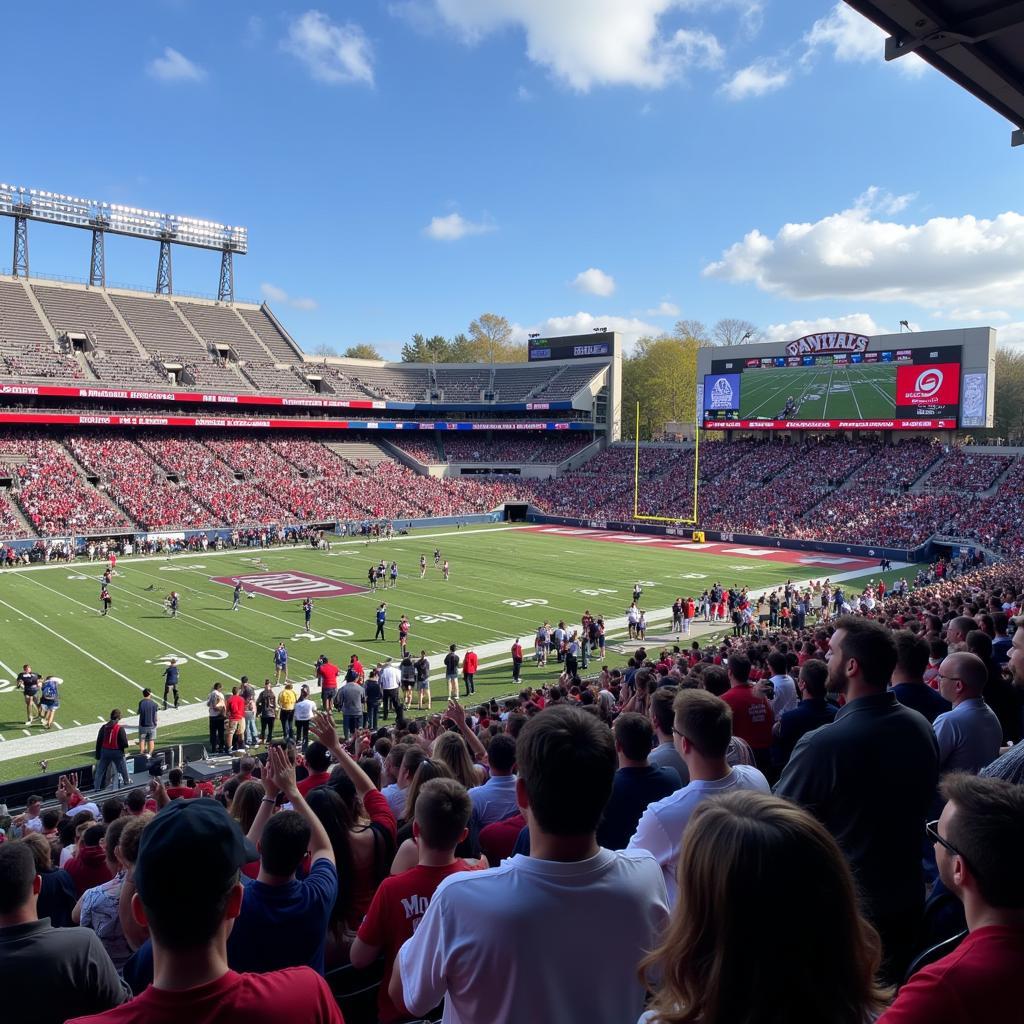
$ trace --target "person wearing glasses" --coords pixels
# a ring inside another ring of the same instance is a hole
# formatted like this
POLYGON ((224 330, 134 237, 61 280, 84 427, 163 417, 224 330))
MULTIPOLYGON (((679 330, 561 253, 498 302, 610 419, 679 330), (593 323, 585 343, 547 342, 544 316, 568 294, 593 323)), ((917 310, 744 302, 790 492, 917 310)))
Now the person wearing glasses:
POLYGON ((627 850, 646 850, 654 856, 662 869, 670 905, 674 905, 677 893, 676 869, 685 829, 695 808, 706 799, 736 790, 755 790, 765 794, 771 793, 768 781, 758 769, 749 765, 729 766, 726 757, 732 735, 732 712, 724 700, 705 690, 685 689, 677 693, 673 704, 675 716, 672 731, 675 744, 688 769, 690 782, 670 795, 649 805, 641 816, 635 832, 627 845, 627 850))
POLYGON ((850 862, 864 898, 865 912, 881 935, 884 953, 883 978, 899 982, 909 964, 924 908, 921 829, 931 808, 938 780, 938 743, 925 717, 901 705, 888 688, 897 660, 896 644, 889 628, 864 617, 845 616, 837 619, 835 632, 829 640, 828 691, 846 694, 847 700, 831 724, 809 732, 799 740, 775 788, 775 794, 802 806, 817 817, 838 841, 850 862))
POLYGON ((946 802, 941 818, 926 825, 928 836, 934 844, 941 881, 962 901, 969 934, 952 953, 914 973, 889 1009, 879 1018, 878 1024, 973 1024, 984 1021, 1008 1023, 1021 1020, 1020 979, 1024 971, 1024 875, 1019 868, 1024 861, 1024 788, 1000 779, 977 777, 967 773, 953 773, 942 782, 941 793, 946 802))
POLYGON ((975 654, 963 652, 948 655, 940 664, 938 678, 940 694, 952 704, 952 709, 938 716, 933 724, 940 751, 940 774, 963 770, 975 774, 999 756, 1003 732, 999 718, 982 698, 989 671, 983 660, 975 654))

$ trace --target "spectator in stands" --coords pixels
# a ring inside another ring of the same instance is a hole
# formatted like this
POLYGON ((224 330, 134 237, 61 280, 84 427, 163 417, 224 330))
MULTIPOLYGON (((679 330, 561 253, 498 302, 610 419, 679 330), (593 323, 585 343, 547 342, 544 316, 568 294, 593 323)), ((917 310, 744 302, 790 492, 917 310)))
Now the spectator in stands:
POLYGON ((80 840, 77 853, 67 862, 66 869, 73 881, 78 898, 82 896, 86 890, 110 880, 113 873, 108 863, 103 845, 106 828, 103 824, 95 824, 88 827, 80 840))
POLYGON ((100 1012, 123 1003, 130 995, 97 936, 88 929, 54 927, 48 918, 38 918, 37 905, 42 883, 30 845, 22 840, 0 843, 0 976, 5 1012, 11 1020, 31 1021, 35 1024, 60 1024, 77 1015, 100 1012))
POLYGON ((29 833, 21 839, 32 850, 41 884, 37 905, 37 912, 40 918, 49 918, 51 925, 56 928, 73 927, 72 913, 78 898, 73 881, 66 870, 54 867, 52 861, 52 849, 48 841, 37 833, 29 833))
POLYGON ((898 981, 907 966, 923 908, 924 883, 921 860, 921 828, 933 798, 938 776, 938 746, 925 718, 902 706, 887 689, 897 659, 895 643, 886 627, 866 618, 845 616, 838 619, 831 639, 828 684, 831 693, 846 693, 846 702, 830 725, 806 734, 797 744, 774 792, 810 810, 839 842, 850 862, 865 900, 865 910, 882 937, 886 978, 898 981))
POLYGON ((946 804, 939 820, 928 825, 942 882, 963 902, 969 934, 952 953, 914 973, 879 1024, 975 1024, 980 1021, 1007 1022, 1021 1019, 1019 983, 1024 967, 1024 876, 1019 868, 1024 860, 1024 789, 1007 781, 956 773, 945 778, 940 789, 946 804))
POLYGON ((510 735, 500 734, 492 738, 487 749, 489 777, 485 783, 468 790, 473 809, 471 819, 474 830, 478 831, 486 826, 505 819, 517 813, 515 765, 516 741, 510 735))
POLYGON ((120 723, 121 710, 116 708, 111 711, 109 721, 98 730, 95 748, 95 758, 98 762, 95 785, 97 790, 105 789, 111 771, 116 771, 122 783, 127 786, 131 783, 125 756, 128 746, 127 732, 120 723))
POLYGON ((658 687, 651 696, 649 710, 650 717, 657 743, 649 755, 649 763, 658 767, 668 767, 674 769, 679 776, 682 786, 689 782, 689 775, 686 763, 676 748, 673 735, 674 717, 673 703, 677 692, 677 687, 672 685, 658 687))
POLYGON ((451 1019, 485 1020, 498 1024, 513 1020, 585 1020, 594 1024, 628 1021, 639 1015, 645 996, 634 969, 642 950, 652 948, 667 917, 666 895, 657 864, 645 854, 606 851, 597 846, 595 834, 614 779, 615 755, 611 732, 595 718, 577 709, 557 705, 532 717, 517 741, 517 798, 530 825, 531 856, 513 858, 492 871, 459 873, 442 881, 412 938, 401 947, 388 991, 397 1008, 421 1015, 444 1000, 451 1019), (540 949, 573 950, 587 948, 587 970, 567 971, 560 957, 537 956, 540 949), (599 904, 601 925, 615 942, 593 943, 593 907, 599 904))
POLYGON ((801 699, 797 706, 783 714, 773 727, 774 744, 772 750, 773 761, 779 771, 787 764, 797 742, 807 733, 833 721, 837 712, 836 706, 826 701, 828 668, 824 661, 809 658, 799 669, 798 686, 801 699))
POLYGON ((986 665, 977 655, 963 652, 951 654, 941 663, 939 676, 940 694, 952 704, 952 709, 938 716, 933 724, 939 747, 939 774, 962 771, 975 774, 998 757, 1002 739, 1002 727, 997 716, 985 702, 982 696, 988 676, 986 665))
POLYGON ((919 712, 930 722, 934 722, 939 715, 949 710, 951 705, 942 695, 926 683, 924 677, 927 670, 930 656, 930 645, 924 638, 908 630, 901 630, 894 633, 897 655, 897 662, 891 677, 891 690, 901 704, 919 712))
MULTIPOLYGON (((1018 783, 1024 783, 1024 743, 1016 743, 1009 750, 980 772, 981 775, 999 778, 1018 783)), ((1007 664, 1011 674, 1013 686, 1018 693, 1024 692, 1024 628, 1018 623, 1013 639, 1007 664)))
POLYGON ((122 832, 129 821, 128 817, 122 817, 109 825, 103 838, 107 866, 110 872, 110 879, 85 891, 72 912, 72 921, 96 932, 114 965, 120 972, 132 953, 125 936, 120 920, 118 910, 121 890, 125 877, 124 867, 119 858, 119 845, 122 832))
POLYGON ((351 963, 357 968, 368 968, 383 952, 385 968, 378 999, 380 1022, 386 1024, 404 1019, 404 1015, 393 1004, 388 994, 389 983, 399 949, 413 934, 439 884, 450 875, 471 869, 470 865, 455 855, 456 847, 466 838, 472 806, 466 789, 453 779, 435 778, 423 784, 416 799, 413 831, 418 851, 418 865, 384 880, 376 893, 351 949, 351 963))
POLYGON ((745 653, 729 653, 727 666, 730 688, 721 696, 732 712, 732 730, 752 748, 757 766, 765 776, 771 776, 770 751, 774 718, 771 706, 766 698, 755 691, 751 679, 751 660, 745 653))
POLYGON ((259 837, 260 872, 256 880, 247 880, 237 920, 227 943, 228 961, 234 969, 266 972, 303 964, 323 975, 327 926, 337 894, 338 880, 331 842, 321 822, 310 809, 296 782, 295 770, 282 747, 271 746, 262 780, 267 792, 249 835, 259 837), (281 793, 293 809, 272 814, 278 798, 281 793), (300 881, 295 877, 308 852, 310 860, 308 874, 300 881))
POLYGON ((797 693, 796 682, 789 673, 787 657, 784 653, 778 650, 772 650, 768 656, 768 666, 772 673, 770 680, 772 697, 768 698, 772 708, 774 722, 778 720, 782 714, 796 707, 799 699, 797 693))
POLYGON ((618 850, 626 848, 642 815, 649 805, 666 797, 680 788, 682 783, 677 772, 672 768, 648 764, 653 738, 653 728, 648 718, 635 712, 619 714, 614 723, 613 730, 619 767, 615 775, 612 792, 597 834, 598 843, 604 848, 618 850))
POLYGON ((977 627, 974 619, 969 616, 958 616, 950 621, 946 629, 946 640, 949 652, 952 653, 966 649, 967 634, 977 627))
POLYGON ((677 748, 687 765, 690 783, 646 808, 628 845, 627 850, 646 850, 654 856, 661 868, 671 905, 676 900, 676 868, 687 824, 696 806, 704 800, 737 789, 749 789, 770 793, 768 782, 758 769, 745 765, 730 766, 725 759, 732 733, 732 711, 723 699, 703 690, 686 689, 678 692, 675 698, 673 731, 677 748))
POLYGON ((645 1023, 766 1021, 865 1024, 884 1006, 887 993, 876 985, 875 974, 880 959, 878 935, 860 915, 853 880, 837 843, 811 815, 781 800, 754 792, 735 792, 704 803, 694 811, 678 865, 679 897, 662 944, 641 963, 644 976, 654 995, 649 1012, 640 1019, 645 1023), (752 946, 762 935, 771 948, 770 957, 752 952, 752 946))
MULTIPOLYGON (((137 890, 132 907, 135 917, 148 927, 153 942, 154 984, 121 1008, 93 1018, 80 1018, 75 1024, 149 1024, 155 1021, 201 1021, 217 1017, 227 1020, 244 1020, 249 1024, 279 1024, 284 1006, 291 1018, 317 1024, 343 1024, 341 1015, 326 983, 307 967, 257 974, 238 974, 228 968, 227 940, 244 898, 238 870, 257 855, 217 801, 201 799, 172 801, 144 829, 135 871, 137 890), (183 872, 182 868, 199 848, 203 871, 183 872)), ((284 941, 271 930, 260 937, 270 947, 284 941)))

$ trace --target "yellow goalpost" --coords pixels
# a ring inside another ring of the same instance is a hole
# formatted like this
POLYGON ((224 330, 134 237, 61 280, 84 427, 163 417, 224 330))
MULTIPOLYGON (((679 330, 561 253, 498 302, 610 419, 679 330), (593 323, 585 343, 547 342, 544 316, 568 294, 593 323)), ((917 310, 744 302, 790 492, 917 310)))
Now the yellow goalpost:
MULTIPOLYGON (((640 404, 638 400, 636 408, 634 468, 634 506, 633 519, 641 521, 661 522, 679 525, 695 525, 698 520, 698 482, 700 421, 695 413, 693 484, 692 514, 688 517, 673 516, 643 515, 639 513, 639 464, 640 404)), ((698 539, 695 533, 694 540, 698 539)))

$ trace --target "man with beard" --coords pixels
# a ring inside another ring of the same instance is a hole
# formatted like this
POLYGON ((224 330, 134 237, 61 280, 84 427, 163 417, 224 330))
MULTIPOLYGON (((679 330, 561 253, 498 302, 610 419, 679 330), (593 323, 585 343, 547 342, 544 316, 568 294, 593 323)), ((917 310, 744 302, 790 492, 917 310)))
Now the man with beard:
POLYGON ((889 982, 900 981, 909 961, 924 902, 921 835, 938 779, 938 745, 926 718, 901 705, 887 688, 898 657, 891 631, 873 620, 845 615, 837 620, 829 645, 828 691, 846 694, 847 700, 831 724, 806 734, 797 744, 774 792, 808 809, 827 827, 847 855, 864 897, 864 910, 882 937, 884 961, 882 973, 889 982))

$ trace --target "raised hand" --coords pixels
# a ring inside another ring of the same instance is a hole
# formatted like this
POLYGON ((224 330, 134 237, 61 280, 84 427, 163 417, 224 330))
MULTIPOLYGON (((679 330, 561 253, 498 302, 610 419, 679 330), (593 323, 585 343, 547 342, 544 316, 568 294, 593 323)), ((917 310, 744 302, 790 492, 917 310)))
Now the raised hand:
POLYGON ((314 716, 310 723, 310 730, 319 742, 329 750, 333 750, 339 745, 339 741, 336 727, 331 715, 320 710, 314 716))

